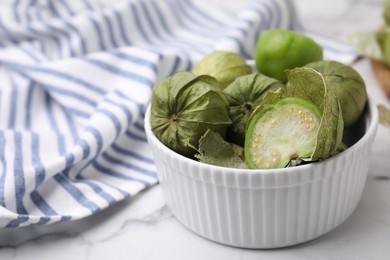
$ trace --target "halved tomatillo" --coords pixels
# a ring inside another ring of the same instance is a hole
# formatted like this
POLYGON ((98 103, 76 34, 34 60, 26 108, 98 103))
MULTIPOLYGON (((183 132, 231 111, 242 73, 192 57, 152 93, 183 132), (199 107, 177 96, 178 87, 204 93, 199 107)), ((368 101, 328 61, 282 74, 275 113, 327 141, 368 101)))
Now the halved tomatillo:
POLYGON ((246 162, 250 168, 260 168, 265 169, 286 167, 290 161, 299 158, 307 158, 311 156, 316 146, 317 132, 321 122, 321 112, 318 107, 309 101, 303 99, 290 97, 281 100, 258 111, 255 111, 250 120, 247 129, 245 141, 245 154, 246 162))

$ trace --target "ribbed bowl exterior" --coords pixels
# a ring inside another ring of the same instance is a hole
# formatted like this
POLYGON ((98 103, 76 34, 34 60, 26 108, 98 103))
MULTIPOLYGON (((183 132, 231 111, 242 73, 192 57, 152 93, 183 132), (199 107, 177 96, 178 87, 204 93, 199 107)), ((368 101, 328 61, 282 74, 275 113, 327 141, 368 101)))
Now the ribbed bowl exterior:
POLYGON ((366 121, 367 129, 365 134, 358 142, 341 154, 317 163, 297 167, 271 170, 245 170, 220 167, 200 163, 182 156, 172 151, 162 144, 153 134, 150 128, 148 110, 145 124, 148 141, 152 147, 160 182, 167 205, 178 220, 189 229, 206 238, 224 244, 238 247, 251 248, 273 248, 289 246, 305 242, 318 237, 330 231, 339 225, 350 216, 358 204, 365 185, 369 164, 368 160, 376 130, 378 118, 376 107, 370 102, 366 121))

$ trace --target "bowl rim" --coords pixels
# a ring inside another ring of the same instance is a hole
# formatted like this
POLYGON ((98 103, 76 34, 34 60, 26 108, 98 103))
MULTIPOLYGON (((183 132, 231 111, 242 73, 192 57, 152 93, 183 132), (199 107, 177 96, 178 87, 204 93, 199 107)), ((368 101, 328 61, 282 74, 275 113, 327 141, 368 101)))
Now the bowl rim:
POLYGON ((150 122, 151 104, 146 108, 144 125, 149 145, 156 144, 166 153, 179 160, 183 161, 191 166, 202 167, 209 169, 210 171, 217 170, 221 171, 225 174, 247 174, 274 175, 286 174, 299 171, 305 171, 313 169, 318 166, 318 164, 324 165, 328 162, 337 160, 344 157, 353 152, 364 144, 368 142, 371 136, 375 135, 379 118, 376 102, 368 95, 367 104, 367 119, 365 123, 366 125, 366 130, 363 136, 355 143, 344 151, 331 157, 327 158, 322 161, 294 167, 284 168, 260 169, 245 169, 224 167, 203 163, 184 156, 172 150, 161 142, 154 134, 151 128, 150 122))

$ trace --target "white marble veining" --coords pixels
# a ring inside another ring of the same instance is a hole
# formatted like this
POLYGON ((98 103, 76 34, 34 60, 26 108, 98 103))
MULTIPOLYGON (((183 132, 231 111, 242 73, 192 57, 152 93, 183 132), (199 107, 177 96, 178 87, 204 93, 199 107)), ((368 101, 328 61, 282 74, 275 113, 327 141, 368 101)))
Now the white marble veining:
MULTIPOLYGON (((135 197, 122 202, 94 216, 78 221, 50 226, 0 230, 0 260, 50 259, 270 259, 345 259, 349 260, 370 259, 390 259, 390 199, 390 130, 379 125, 372 153, 369 174, 365 190, 358 208, 347 221, 330 233, 318 239, 302 245, 276 250, 248 250, 221 245, 207 240, 191 232, 177 222, 165 204, 160 187, 155 186, 135 197)), ((320 1, 296 0, 297 7, 306 28, 345 41, 350 33, 359 30, 371 30, 379 27, 382 23, 381 10, 381 0, 338 0, 320 1)), ((366 81, 369 94, 376 101, 390 106, 389 101, 384 97, 367 60, 362 60, 353 65, 366 81)))

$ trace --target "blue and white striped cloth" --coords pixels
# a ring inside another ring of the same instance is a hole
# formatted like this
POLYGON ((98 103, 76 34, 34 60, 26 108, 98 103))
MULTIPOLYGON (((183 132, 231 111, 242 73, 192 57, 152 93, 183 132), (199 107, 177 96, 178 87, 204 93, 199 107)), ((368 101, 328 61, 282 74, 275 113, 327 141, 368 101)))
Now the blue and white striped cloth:
POLYGON ((249 2, 247 6, 236 13, 209 0, 206 5, 198 0, 83 0, 77 1, 55 0, 9 0, 0 2, 0 227, 19 227, 35 224, 39 225, 78 219, 96 213, 157 183, 156 170, 145 137, 143 126, 144 111, 150 100, 153 84, 179 70, 189 70, 196 61, 216 48, 238 52, 251 59, 259 34, 270 27, 300 29, 291 0, 256 0, 249 2))

